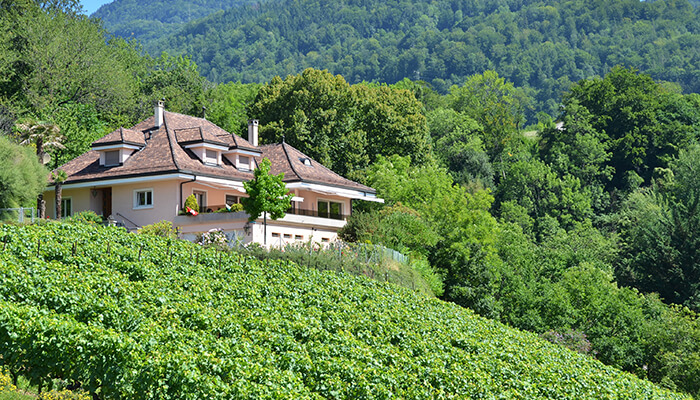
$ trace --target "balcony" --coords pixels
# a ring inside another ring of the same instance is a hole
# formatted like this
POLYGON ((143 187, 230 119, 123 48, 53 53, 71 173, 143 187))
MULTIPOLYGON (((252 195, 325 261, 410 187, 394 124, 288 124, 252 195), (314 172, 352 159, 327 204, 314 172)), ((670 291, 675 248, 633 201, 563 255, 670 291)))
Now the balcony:
POLYGON ((304 216, 308 216, 322 218, 326 218, 338 220, 347 220, 348 215, 339 214, 326 212, 321 212, 312 210, 298 209, 289 209, 285 212, 288 214, 304 216))
MULTIPOLYGON (((230 223, 238 221, 247 222, 248 215, 245 211, 233 212, 219 211, 226 210, 226 205, 208 205, 197 216, 185 213, 182 213, 174 218, 174 222, 176 226, 230 223)), ((339 229, 345 225, 348 215, 333 213, 315 211, 295 208, 287 210, 285 217, 278 220, 278 222, 316 226, 339 229)), ((267 223, 271 223, 270 218, 267 223)))
MULTIPOLYGON (((284 213, 294 215, 315 217, 320 218, 325 218, 337 220, 347 220, 349 215, 340 214, 336 213, 319 211, 302 209, 294 208, 290 208, 284 213)), ((221 213, 227 214, 226 207, 225 205, 209 205, 200 210, 200 214, 221 213)), ((189 215, 186 213, 181 211, 180 215, 189 215)))

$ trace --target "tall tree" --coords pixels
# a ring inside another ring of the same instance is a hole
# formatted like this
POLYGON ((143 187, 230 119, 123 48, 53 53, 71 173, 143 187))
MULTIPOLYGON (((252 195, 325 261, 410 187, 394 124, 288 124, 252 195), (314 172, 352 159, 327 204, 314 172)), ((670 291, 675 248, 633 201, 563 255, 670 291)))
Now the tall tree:
POLYGON ((51 176, 55 186, 55 200, 56 220, 61 219, 63 214, 62 205, 62 189, 63 183, 67 179, 67 175, 65 171, 61 170, 56 171, 52 172, 51 176))
POLYGON ((12 208, 20 206, 26 206, 36 199, 38 194, 42 192, 47 183, 48 172, 38 161, 36 157, 29 148, 13 143, 5 137, 0 135, 0 208, 12 208))
POLYGON ((463 86, 453 86, 448 97, 449 104, 454 110, 465 113, 479 123, 483 128, 483 141, 489 154, 492 158, 501 152, 510 138, 517 134, 525 121, 525 111, 528 106, 529 100, 523 91, 517 88, 510 82, 499 76, 497 72, 489 70, 481 74, 472 75, 463 86))
MULTIPOLYGON (((16 128, 24 145, 32 143, 36 146, 36 154, 39 161, 42 165, 46 165, 48 161, 47 154, 44 148, 65 148, 62 143, 63 137, 60 132, 60 128, 56 124, 44 121, 29 120, 25 122, 17 124, 16 128)), ((37 209, 39 218, 45 218, 45 202, 43 199, 43 193, 39 193, 37 199, 37 209)))
POLYGON ((258 167, 254 172, 254 177, 251 181, 244 182, 244 187, 249 196, 241 199, 242 204, 249 217, 249 221, 255 221, 262 213, 264 216, 264 241, 265 245, 267 236, 266 232, 267 218, 268 212, 273 221, 283 217, 290 206, 293 195, 289 194, 283 181, 284 174, 274 175, 270 173, 271 164, 269 159, 264 158, 258 167))
POLYGON ((603 168, 612 167, 615 171, 607 189, 626 189, 630 174, 635 174, 648 184, 655 168, 666 168, 669 160, 700 135, 700 108, 693 96, 684 96, 671 90, 668 86, 657 84, 649 75, 640 73, 636 70, 619 67, 615 67, 603 78, 583 80, 573 86, 564 99, 563 117, 580 113, 578 105, 586 109, 590 116, 591 133, 593 140, 600 140, 603 151, 608 152, 611 156, 603 168))
POLYGON ((645 292, 657 292, 665 302, 686 305, 700 311, 700 175, 697 170, 700 163, 700 146, 695 145, 687 150, 682 150, 677 158, 670 163, 670 169, 666 171, 658 170, 654 185, 650 188, 640 189, 631 195, 620 212, 618 225, 623 240, 622 253, 617 265, 617 273, 623 283, 636 287, 645 292))
POLYGON ((351 87, 342 76, 334 76, 326 71, 307 69, 300 74, 289 76, 283 80, 277 77, 261 89, 248 112, 249 116, 259 118, 261 123, 261 141, 268 143, 279 142, 283 135, 287 142, 342 175, 359 178, 363 169, 380 155, 398 154, 408 156, 417 161, 423 161, 432 157, 429 136, 421 105, 411 91, 383 86, 360 84, 351 87))

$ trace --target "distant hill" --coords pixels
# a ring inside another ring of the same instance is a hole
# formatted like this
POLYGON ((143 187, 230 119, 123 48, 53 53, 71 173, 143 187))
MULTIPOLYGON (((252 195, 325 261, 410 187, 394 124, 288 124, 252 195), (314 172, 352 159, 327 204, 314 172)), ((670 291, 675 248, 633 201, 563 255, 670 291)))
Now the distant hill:
MULTIPOLYGON (((452 84, 461 84, 470 75, 492 69, 526 90, 536 100, 530 115, 539 110, 557 114, 561 95, 571 84, 585 78, 604 75, 615 65, 634 67, 652 75, 655 79, 676 82, 687 92, 700 92, 700 13, 686 0, 659 0, 651 3, 634 0, 551 0, 547 1, 485 0, 384 1, 380 0, 271 0, 264 3, 226 9, 188 23, 175 33, 142 35, 146 49, 156 54, 162 51, 191 56, 205 76, 212 81, 264 82, 277 75, 295 74, 310 66, 343 75, 349 82, 371 81, 392 83, 406 78, 424 80, 444 94, 452 84)), ((142 26, 142 22, 123 23, 118 32, 142 26)), ((182 21, 184 1, 168 7, 178 9, 182 21)), ((121 7, 125 0, 113 4, 121 7)))
POLYGON ((318 399, 439 398, 616 399, 623 398, 684 399, 689 397, 676 394, 537 337, 477 316, 465 308, 418 295, 413 291, 360 277, 306 269, 285 261, 260 261, 234 253, 219 252, 187 242, 131 233, 118 228, 91 227, 81 224, 47 223, 29 226, 0 225, 4 246, 0 256, 0 346, 4 367, 37 383, 58 376, 106 400, 120 398, 318 399))
POLYGON ((90 16, 99 18, 103 21, 105 28, 112 33, 125 38, 134 38, 140 40, 149 51, 154 49, 149 49, 149 45, 158 39, 173 33, 179 29, 186 23, 209 15, 218 11, 225 10, 245 4, 253 4, 255 0, 181 0, 165 1, 159 0, 155 1, 143 0, 117 0, 102 6, 90 16))

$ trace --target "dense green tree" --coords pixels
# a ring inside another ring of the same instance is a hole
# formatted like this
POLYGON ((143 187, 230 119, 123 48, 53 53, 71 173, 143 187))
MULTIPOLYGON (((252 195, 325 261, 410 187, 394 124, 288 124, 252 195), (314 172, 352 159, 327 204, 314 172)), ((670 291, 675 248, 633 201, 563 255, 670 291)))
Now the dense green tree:
POLYGON ((698 137, 700 110, 695 99, 668 90, 666 86, 655 83, 649 75, 639 73, 633 69, 615 67, 603 78, 584 80, 573 86, 564 99, 564 118, 570 113, 580 113, 579 105, 586 109, 592 131, 587 135, 596 147, 595 142, 600 141, 599 150, 594 150, 594 154, 609 153, 611 157, 600 170, 604 173, 613 170, 613 176, 608 188, 625 189, 631 172, 635 174, 648 184, 655 168, 666 167, 670 158, 698 137))
POLYGON ((540 133, 540 154, 545 162, 549 164, 556 173, 563 176, 569 175, 579 179, 591 200, 595 210, 602 211, 610 202, 604 189, 613 176, 614 168, 610 163, 612 155, 609 149, 610 145, 604 134, 592 127, 592 116, 587 109, 579 105, 576 99, 568 102, 565 112, 562 116, 560 124, 549 123, 540 133))
POLYGON ((167 110, 186 114, 201 116, 202 112, 202 106, 205 106, 205 100, 206 80, 199 73, 197 65, 187 57, 181 56, 172 57, 164 53, 159 58, 148 60, 149 67, 140 81, 140 90, 147 103, 147 108, 150 113, 154 100, 165 98, 167 110))
POLYGON ((287 142, 301 151, 342 175, 352 171, 358 166, 370 162, 366 151, 367 141, 366 132, 354 130, 352 116, 354 101, 349 84, 340 76, 334 76, 325 71, 307 69, 302 74, 290 76, 283 80, 277 77, 261 88, 249 110, 248 115, 261 121, 260 138, 263 143, 279 143, 283 135, 287 142))
POLYGON ((528 105, 528 99, 522 90, 517 89, 512 83, 508 82, 495 71, 485 71, 484 73, 470 76, 462 86, 453 86, 448 97, 450 107, 457 111, 464 113, 479 123, 483 129, 483 142, 490 156, 494 157, 502 151, 506 144, 514 135, 518 134, 525 121, 525 110, 528 105))
POLYGON ((416 253, 426 257, 431 247, 435 245, 440 238, 430 225, 424 221, 416 211, 399 203, 393 205, 374 212, 356 212, 349 219, 345 227, 339 231, 339 237, 350 242, 357 242, 382 244, 405 254, 416 253))
POLYGON ((622 253, 617 265, 617 274, 624 283, 634 286, 645 292, 656 292, 668 303, 684 304, 696 310, 700 309, 700 182, 697 169, 700 164, 700 146, 694 145, 690 149, 681 151, 678 158, 670 163, 670 172, 665 174, 666 179, 659 178, 653 187, 641 189, 630 195, 619 214, 618 222, 623 240, 622 253))
POLYGON ((501 217, 508 221, 519 223, 525 231, 535 235, 538 239, 559 227, 570 229, 574 224, 592 216, 590 198, 582 191, 579 179, 570 175, 560 176, 553 171, 548 165, 536 159, 518 161, 512 164, 505 177, 499 184, 496 195, 497 201, 497 207, 500 211, 501 217))
POLYGON ((94 105, 101 112, 115 114, 134 98, 134 80, 120 62, 115 62, 113 48, 105 43, 105 35, 98 25, 86 18, 56 7, 49 7, 45 10, 35 3, 28 2, 23 7, 15 6, 0 17, 3 26, 9 28, 0 38, 6 42, 0 46, 8 51, 2 80, 0 84, 0 94, 13 102, 21 113, 28 113, 40 119, 51 118, 63 104, 77 102, 94 105))
POLYGON ((334 76, 326 71, 308 69, 298 75, 290 75, 285 79, 275 78, 260 90, 248 113, 250 117, 259 118, 261 124, 260 133, 261 140, 265 143, 280 142, 283 136, 288 143, 340 174, 353 177, 371 161, 382 155, 400 154, 409 155, 416 160, 424 160, 431 157, 430 142, 425 119, 421 112, 420 104, 410 91, 379 86, 357 85, 352 87, 340 76, 334 76))
POLYGON ((32 206, 32 203, 36 201, 37 195, 42 192, 47 183, 48 172, 39 162, 35 154, 30 148, 17 145, 13 143, 5 137, 0 136, 0 208, 11 208, 21 206, 32 206))
POLYGON ((486 153, 482 141, 482 127, 475 120, 463 113, 446 108, 439 108, 427 113, 428 125, 433 139, 435 156, 450 172, 455 182, 465 185, 472 183, 491 188, 494 183, 494 172, 489 157, 486 153))
POLYGON ((266 236, 267 214, 274 220, 284 217, 285 213, 289 209, 293 195, 289 194, 283 181, 284 174, 274 175, 270 173, 271 164, 269 160, 264 158, 254 172, 254 178, 248 181, 243 184, 248 196, 241 199, 241 203, 244 209, 249 216, 249 221, 254 221, 262 215, 264 215, 265 230, 265 243, 266 241, 266 236))
POLYGON ((207 101, 206 110, 206 118, 229 132, 238 133, 247 132, 246 128, 248 117, 245 109, 252 103, 262 85, 260 84, 243 84, 239 82, 232 82, 224 84, 219 84, 207 89, 205 96, 207 101))

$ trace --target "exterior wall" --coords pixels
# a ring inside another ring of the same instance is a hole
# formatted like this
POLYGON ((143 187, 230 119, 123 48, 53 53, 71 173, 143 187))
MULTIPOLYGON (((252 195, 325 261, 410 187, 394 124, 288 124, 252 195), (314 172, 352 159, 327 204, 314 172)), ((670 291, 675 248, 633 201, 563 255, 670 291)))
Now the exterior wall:
MULTIPOLYGON (((112 214, 116 220, 121 220, 125 218, 139 226, 147 225, 164 220, 172 221, 179 209, 179 183, 175 180, 169 181, 147 182, 142 183, 117 185, 112 186, 112 214), (146 208, 134 208, 134 190, 153 189, 153 206, 146 208)), ((131 228, 130 223, 125 224, 131 228)))
MULTIPOLYGON (((98 213, 97 209, 93 208, 93 202, 90 195, 90 189, 84 188, 79 189, 64 189, 62 192, 62 198, 72 198, 72 210, 73 214, 81 211, 90 210, 94 211, 98 213)), ((44 191, 44 199, 46 203, 46 214, 51 219, 56 219, 55 194, 54 190, 44 191)))
POLYGON ((350 200, 342 197, 318 193, 306 190, 296 189, 295 191, 295 195, 304 199, 304 201, 296 203, 297 208, 305 210, 318 211, 318 200, 328 200, 342 203, 342 215, 348 215, 351 213, 350 200))
MULTIPOLYGON (((211 186, 205 186, 196 182, 184 184, 183 191, 183 196, 185 199, 195 191, 206 192, 206 196, 207 208, 211 208, 215 212, 218 208, 222 208, 225 204, 225 199, 226 195, 231 195, 241 197, 247 197, 246 194, 232 188, 226 189, 215 188, 211 186)), ((202 209, 200 204, 200 211, 207 211, 202 209)))
MULTIPOLYGON (((243 243, 257 242, 262 244, 267 241, 268 246, 281 246, 297 242, 308 242, 323 243, 337 240, 337 231, 345 225, 347 221, 308 215, 288 214, 282 219, 275 221, 267 219, 267 235, 265 239, 263 218, 249 224, 245 213, 203 213, 197 216, 186 215, 178 216, 183 201, 180 197, 180 183, 185 182, 182 186, 182 195, 184 199, 195 191, 204 191, 207 195, 207 208, 217 208, 224 205, 226 194, 242 197, 247 195, 232 188, 220 188, 195 182, 173 179, 172 180, 103 186, 97 185, 93 188, 64 189, 64 197, 72 197, 74 213, 90 209, 101 216, 103 198, 101 188, 112 187, 112 215, 118 221, 124 221, 125 225, 130 228, 151 224, 164 220, 172 221, 179 229, 185 239, 194 240, 198 234, 214 229, 222 229, 228 234, 230 240, 238 240, 243 243), (153 206, 140 208, 135 207, 135 190, 151 189, 153 193, 153 206)), ((318 211, 317 201, 321 199, 343 203, 342 214, 347 215, 351 212, 349 199, 300 189, 295 189, 294 194, 305 201, 296 203, 297 209, 318 211)), ((55 218, 53 189, 43 193, 47 204, 47 213, 51 218, 55 218)))
MULTIPOLYGON (((248 223, 248 215, 244 212, 236 213, 220 213, 200 214, 196 216, 188 215, 177 216, 174 221, 174 225, 178 227, 183 238, 194 241, 198 235, 213 229, 220 229, 224 231, 232 242, 235 238, 243 244, 252 242, 265 243, 265 227, 263 218, 259 218, 252 223, 248 223)), ((284 218, 275 221, 268 219, 267 224, 267 245, 276 247, 299 242, 327 243, 337 240, 337 230, 345 225, 345 221, 314 217, 287 214, 284 218)))

